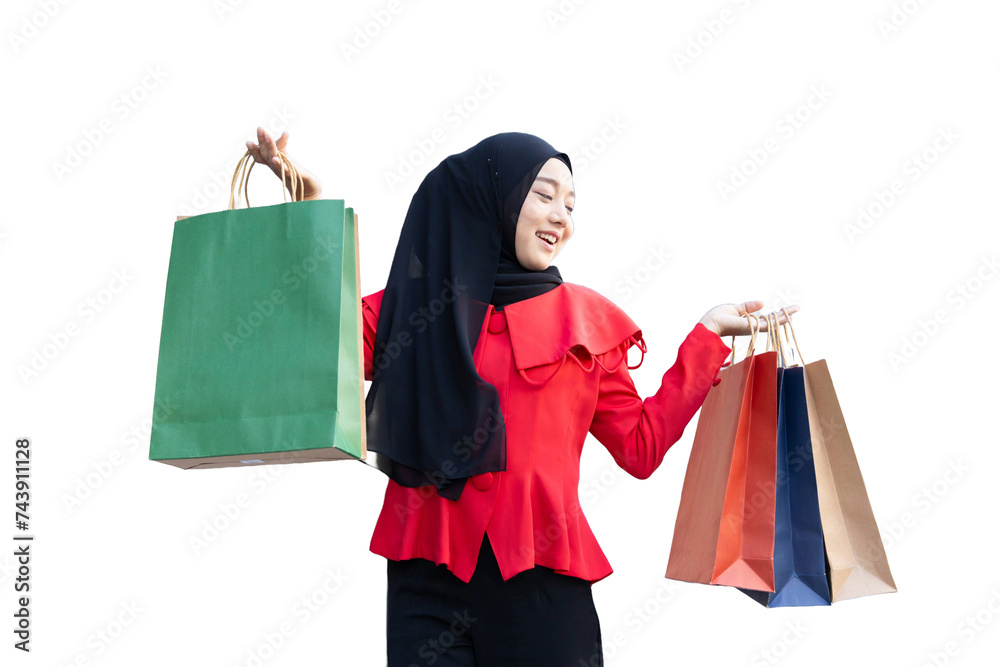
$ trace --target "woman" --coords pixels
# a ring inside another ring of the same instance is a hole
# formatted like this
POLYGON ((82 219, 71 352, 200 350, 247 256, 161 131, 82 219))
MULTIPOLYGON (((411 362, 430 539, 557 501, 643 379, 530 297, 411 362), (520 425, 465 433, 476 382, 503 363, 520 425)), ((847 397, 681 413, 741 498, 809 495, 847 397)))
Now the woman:
MULTIPOLYGON (((426 176, 410 203, 385 289, 363 298, 365 377, 373 382, 367 396, 368 444, 378 467, 390 477, 370 548, 387 559, 387 639, 389 664, 603 666, 601 633, 590 587, 613 572, 579 506, 578 493, 581 448, 589 432, 609 450, 617 464, 638 479, 651 475, 704 400, 730 350, 720 337, 751 333, 745 314, 762 308, 762 301, 720 305, 708 311, 681 344, 676 363, 664 374, 660 389, 648 399, 639 398, 628 371, 627 352, 635 344, 645 353, 641 330, 624 312, 596 291, 564 281, 552 262, 573 235, 575 196, 570 159, 536 136, 503 132, 445 159, 426 176)), ((287 144, 287 132, 275 142, 258 128, 258 144, 247 142, 255 159, 282 173, 277 153, 287 144)), ((320 197, 320 181, 302 169, 306 198, 320 197)))

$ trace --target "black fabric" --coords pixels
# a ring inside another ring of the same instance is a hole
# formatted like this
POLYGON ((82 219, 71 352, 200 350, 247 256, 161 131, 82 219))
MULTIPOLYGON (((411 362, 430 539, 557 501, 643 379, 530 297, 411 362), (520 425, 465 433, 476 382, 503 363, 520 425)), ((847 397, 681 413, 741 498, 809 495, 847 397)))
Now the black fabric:
POLYGON ((419 558, 387 562, 387 667, 405 667, 434 664, 439 667, 603 667, 604 661, 601 629, 590 582, 537 564, 504 582, 488 537, 484 535, 476 569, 470 582, 465 583, 443 565, 419 558))
POLYGON ((440 496, 457 501, 469 476, 506 469, 506 432, 497 389, 478 375, 472 357, 489 303, 501 306, 545 293, 563 282, 557 268, 551 265, 544 271, 528 271, 518 264, 515 252, 516 223, 524 200, 540 168, 553 156, 563 160, 572 171, 568 156, 536 136, 512 131, 488 137, 466 151, 447 157, 426 176, 411 200, 400 235, 380 307, 373 357, 373 381, 366 400, 367 449, 376 453, 375 466, 401 485, 414 488, 433 484, 440 496))

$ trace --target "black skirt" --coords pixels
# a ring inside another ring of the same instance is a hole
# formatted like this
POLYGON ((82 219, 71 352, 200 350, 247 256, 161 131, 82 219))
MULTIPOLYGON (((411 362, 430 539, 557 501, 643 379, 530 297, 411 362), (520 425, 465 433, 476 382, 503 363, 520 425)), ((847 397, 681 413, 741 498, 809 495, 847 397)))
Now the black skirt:
POLYGON ((387 645, 388 667, 407 667, 429 665, 440 667, 604 667, 601 631, 589 581, 555 572, 550 568, 538 565, 504 582, 488 538, 484 535, 474 575, 469 583, 464 582, 442 564, 421 558, 398 561, 387 559, 387 645))

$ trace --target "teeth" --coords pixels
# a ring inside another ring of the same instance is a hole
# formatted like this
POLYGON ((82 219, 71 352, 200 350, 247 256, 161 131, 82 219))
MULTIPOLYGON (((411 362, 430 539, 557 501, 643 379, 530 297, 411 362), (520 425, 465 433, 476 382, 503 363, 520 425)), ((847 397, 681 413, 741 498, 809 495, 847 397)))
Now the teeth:
POLYGON ((553 235, 546 233, 539 232, 535 235, 545 240, 551 244, 555 244, 558 238, 553 235))

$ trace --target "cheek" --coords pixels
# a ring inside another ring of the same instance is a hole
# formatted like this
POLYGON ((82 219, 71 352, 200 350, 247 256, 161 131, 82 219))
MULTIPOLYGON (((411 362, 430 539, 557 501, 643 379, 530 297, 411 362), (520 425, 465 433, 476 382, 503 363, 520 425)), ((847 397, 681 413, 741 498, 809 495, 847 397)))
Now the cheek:
POLYGON ((515 248, 519 260, 523 262, 528 261, 528 258, 534 257, 541 249, 534 246, 536 240, 533 231, 521 234, 519 227, 518 234, 515 239, 515 248))
POLYGON ((521 214, 528 220, 534 222, 542 220, 547 216, 549 203, 536 196, 530 198, 526 201, 521 214))
POLYGON ((515 240, 518 247, 527 248, 531 240, 532 233, 531 235, 527 229, 527 225, 519 225, 517 231, 515 240))

